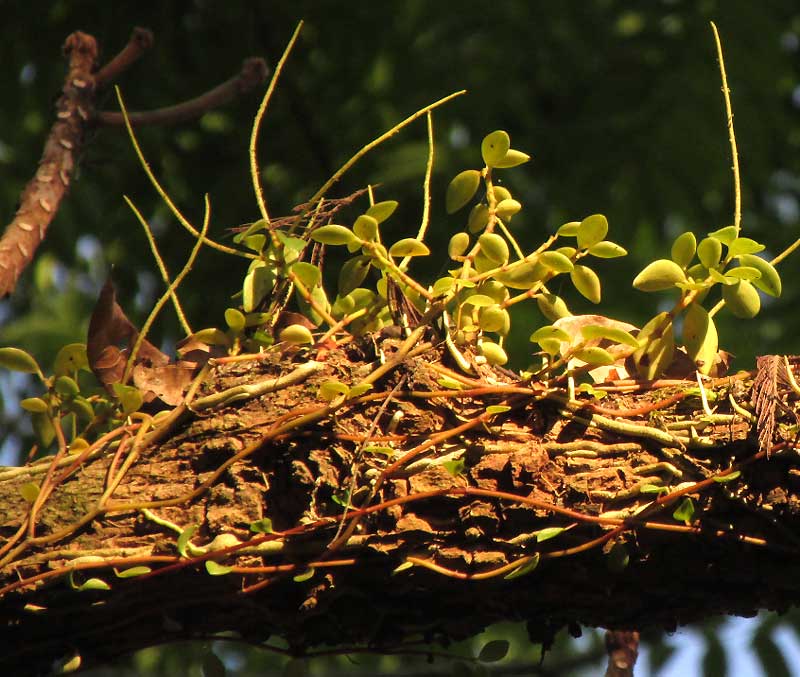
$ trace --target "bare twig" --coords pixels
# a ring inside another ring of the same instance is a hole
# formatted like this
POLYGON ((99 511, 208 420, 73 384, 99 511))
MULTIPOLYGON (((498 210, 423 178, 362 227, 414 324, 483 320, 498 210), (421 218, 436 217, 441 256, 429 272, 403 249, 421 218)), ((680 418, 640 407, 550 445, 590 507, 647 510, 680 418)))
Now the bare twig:
POLYGON ((93 37, 80 31, 68 36, 63 49, 69 60, 69 67, 62 93, 56 104, 57 118, 51 129, 36 173, 23 190, 18 211, 0 239, 0 297, 10 294, 14 290, 19 276, 32 259, 60 205, 70 183, 76 164, 76 158, 82 146, 86 124, 93 117, 95 81, 92 72, 97 56, 97 43, 93 37))
MULTIPOLYGON (((244 61, 239 73, 222 84, 195 98, 177 105, 144 112, 132 112, 128 114, 131 125, 136 126, 148 124, 171 124, 195 118, 214 108, 224 105, 239 95, 251 90, 266 79, 267 69, 265 61, 260 58, 249 58, 244 61)), ((96 124, 110 126, 121 126, 125 124, 123 116, 121 112, 101 111, 96 114, 96 124)))
POLYGON ((154 43, 153 33, 148 29, 140 27, 135 27, 127 44, 116 56, 95 74, 95 82, 98 89, 106 87, 115 81, 121 74, 142 57, 145 52, 151 48, 154 43))

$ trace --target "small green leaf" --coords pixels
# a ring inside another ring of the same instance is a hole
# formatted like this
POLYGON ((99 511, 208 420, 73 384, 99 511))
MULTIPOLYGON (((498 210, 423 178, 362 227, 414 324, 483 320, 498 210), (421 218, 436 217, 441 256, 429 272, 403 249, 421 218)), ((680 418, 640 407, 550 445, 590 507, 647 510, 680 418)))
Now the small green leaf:
POLYGON ((452 259, 456 259, 463 256, 469 247, 470 239, 469 234, 465 232, 458 232, 451 237, 448 246, 448 256, 452 259))
POLYGON ((465 170, 452 179, 448 187, 445 200, 447 213, 451 214, 457 211, 463 207, 472 199, 476 192, 480 183, 480 171, 476 170, 465 170))
POLYGON ((373 217, 366 214, 358 216, 353 226, 353 231, 357 237, 365 241, 376 241, 378 238, 378 221, 373 217))
POLYGON ((635 348, 639 348, 639 341, 626 330, 616 327, 611 327, 597 324, 599 325, 586 325, 581 328, 581 334, 586 340, 597 339, 606 339, 619 344, 628 345, 635 348))
POLYGON ((310 330, 306 326, 299 324, 292 324, 281 330, 279 334, 279 340, 294 345, 299 345, 310 344, 314 342, 313 336, 310 330))
POLYGON ((571 340, 571 336, 565 330, 549 325, 541 327, 532 333, 529 340, 532 342, 539 343, 543 340, 556 340, 560 342, 568 342, 571 340))
POLYGON ((329 402, 334 400, 338 397, 345 395, 346 396, 349 392, 349 387, 341 382, 333 380, 329 380, 322 383, 319 388, 318 393, 319 398, 329 402))
POLYGON ((143 396, 141 391, 134 386, 125 385, 120 383, 114 383, 112 387, 116 396, 120 403, 122 408, 122 413, 127 416, 139 410, 143 403, 143 396))
POLYGON ((368 445, 363 448, 364 454, 376 454, 383 455, 389 457, 394 457, 398 451, 393 448, 388 446, 376 445, 368 445))
POLYGON ((503 365, 507 363, 508 357, 504 349, 499 345, 493 342, 483 340, 480 345, 481 354, 485 357, 488 363, 492 365, 503 365))
POLYGON ((683 522, 688 525, 690 524, 694 516, 695 510, 693 502, 690 497, 684 497, 680 504, 673 513, 673 517, 676 521, 683 522))
POLYGON ((538 262, 538 257, 532 259, 511 267, 507 270, 496 273, 493 277, 508 288, 525 290, 530 289, 540 282, 547 273, 547 268, 538 262))
POLYGON ((734 226, 728 226, 713 232, 709 233, 709 237, 716 239, 726 246, 730 246, 737 237, 738 235, 738 229, 734 226))
POLYGON ((710 269, 714 268, 719 264, 722 254, 722 244, 718 239, 711 237, 707 237, 700 241, 697 247, 697 255, 702 265, 710 269))
POLYGON ((486 165, 490 167, 496 166, 496 164, 503 160, 510 148, 510 138, 507 132, 501 130, 497 130, 487 135, 483 140, 481 146, 482 157, 486 165))
POLYGON ((268 534, 273 533, 273 527, 272 522, 270 518, 265 517, 258 520, 256 520, 250 523, 249 528, 250 531, 256 533, 268 534))
POLYGON ((89 370, 88 359, 86 351, 86 345, 82 343, 73 343, 64 346, 59 350, 54 361, 54 375, 57 376, 72 374, 80 369, 89 370))
POLYGON ((695 236, 691 231, 687 231, 678 236, 673 243, 671 250, 671 257, 674 262, 682 268, 686 268, 695 256, 697 245, 695 236))
POLYGON ((399 203, 394 200, 389 200, 376 203, 373 205, 366 211, 366 215, 375 219, 377 223, 381 223, 390 217, 396 209, 399 203))
POLYGON ((370 383, 361 383, 363 384, 358 384, 350 388, 348 395, 348 399, 353 399, 359 397, 367 392, 373 388, 373 385, 370 383))
POLYGON ((510 328, 510 317, 508 311, 495 305, 482 309, 479 316, 478 323, 481 329, 488 332, 498 332, 504 335, 507 333, 507 328, 510 328))
POLYGON ((190 540, 199 529, 199 525, 192 525, 187 527, 179 534, 176 545, 178 551, 181 556, 186 557, 188 556, 186 550, 190 540))
POLYGON ((536 535, 536 542, 542 542, 551 539, 563 533, 566 529, 562 527, 548 527, 534 532, 536 535))
POLYGON ((356 235, 349 229, 343 226, 334 224, 330 224, 315 229, 311 234, 312 239, 323 244, 330 245, 346 245, 358 242, 356 235))
POLYGON ((212 576, 218 576, 225 575, 231 572, 232 568, 231 566, 223 565, 213 560, 205 560, 205 567, 208 574, 212 576))
POLYGON ((497 662, 505 658, 509 650, 509 642, 506 640, 493 640, 485 644, 479 653, 478 660, 484 663, 490 663, 497 662))
POLYGON ((729 245, 728 256, 730 258, 734 258, 743 255, 749 255, 757 253, 765 249, 765 245, 761 244, 750 238, 744 237, 738 237, 729 245))
POLYGON ((34 373, 42 377, 42 373, 35 359, 28 353, 20 349, 13 347, 0 348, 0 366, 10 370, 26 373, 34 373))
POLYGON ((389 254, 394 257, 419 256, 425 256, 430 254, 429 248, 420 240, 413 238, 404 238, 394 243, 389 250, 389 254))
POLYGON ((537 295, 536 299, 539 310, 549 321, 554 322, 562 318, 572 315, 562 298, 556 295, 548 293, 537 295))
POLYGON ((495 233, 484 233, 478 238, 478 242, 481 248, 481 252, 494 263, 499 265, 503 265, 508 261, 509 255, 509 249, 506 240, 501 236, 495 233))
POLYGON ((567 273, 572 271, 574 267, 573 262, 568 258, 562 254, 556 251, 546 251, 540 255, 540 260, 543 265, 558 273, 567 273))
POLYGON ((120 571, 115 571, 115 575, 119 578, 125 579, 128 578, 132 578, 147 574, 152 571, 150 567, 144 566, 136 566, 120 571))
POLYGON ((479 203, 472 208, 469 215, 467 223, 467 230, 471 233, 477 233, 484 229, 488 223, 489 217, 489 212, 487 204, 479 203))
POLYGON ((503 200, 496 205, 496 215, 505 222, 510 221, 514 215, 518 213, 521 209, 521 203, 512 198, 503 200))
POLYGON ((587 249, 603 241, 608 232, 608 223, 606 217, 601 214, 594 214, 583 219, 577 229, 577 241, 579 249, 587 249))
POLYGON ((688 356, 695 364, 698 370, 704 374, 709 374, 718 351, 718 333, 712 318, 704 308, 698 303, 691 303, 688 308, 684 317, 683 332, 684 345, 688 356))
POLYGON ((319 267, 306 262, 296 262, 291 266, 290 270, 306 288, 310 290, 320 285, 322 275, 319 267))
POLYGON ((644 484, 639 486, 639 493, 648 495, 651 494, 665 494, 669 492, 669 488, 665 486, 661 486, 652 484, 644 484))
POLYGON ((614 357, 606 350, 597 346, 591 346, 579 349, 574 352, 574 357, 585 362, 590 365, 601 366, 606 366, 614 363, 614 357))
POLYGON ((509 411, 512 407, 505 405, 491 405, 486 408, 486 412, 489 414, 500 414, 509 411))
POLYGON ((660 259, 651 263, 642 270, 636 277, 633 282, 634 288, 646 292, 659 291, 675 287, 676 283, 686 282, 686 276, 682 268, 673 261, 665 259, 660 259))
POLYGON ((256 252, 262 252, 267 241, 265 234, 255 234, 242 238, 242 243, 249 249, 256 252))
POLYGON ((447 376, 443 376, 437 379, 437 383, 443 388, 450 390, 462 390, 466 388, 466 385, 462 382, 447 376))
POLYGON ((97 590, 111 590, 110 586, 106 582, 101 579, 97 578, 90 578, 82 584, 76 587, 76 590, 80 591, 97 590))
POLYGON ((54 390, 63 397, 70 398, 77 396, 80 392, 80 388, 77 382, 69 376, 63 375, 57 377, 54 383, 54 390))
POLYGON ((225 310, 224 317, 227 325, 234 333, 239 334, 243 332, 246 324, 246 319, 243 313, 237 309, 233 308, 229 308, 225 310))
POLYGON ((632 355, 640 377, 649 380, 655 379, 669 367, 673 360, 675 348, 673 322, 668 312, 660 312, 643 327, 638 336, 641 347, 632 355))
POLYGON ((315 574, 315 570, 313 567, 309 567, 308 569, 297 575, 293 577, 293 580, 298 583, 306 581, 312 578, 315 574))
POLYGON ((741 476, 741 471, 737 470, 728 474, 720 476, 714 476, 713 480, 718 483, 726 483, 732 481, 736 479, 741 476))
POLYGON ((448 472, 452 477, 457 477, 463 473, 465 468, 465 460, 462 458, 454 460, 448 461, 443 462, 442 465, 448 472))
POLYGON ((194 339, 200 342, 212 345, 230 345, 230 338, 220 329, 211 327, 195 332, 192 336, 194 339))
POLYGON ((414 562, 407 561, 402 563, 393 569, 392 575, 405 571, 414 567, 414 562))
POLYGON ((55 429, 52 421, 49 415, 44 413, 31 413, 31 424, 38 442, 42 448, 48 448, 55 438, 55 429))
POLYGON ((275 279, 274 273, 267 267, 266 263, 258 260, 257 265, 251 266, 243 281, 242 292, 242 303, 244 312, 248 313, 253 311, 256 308, 272 289, 275 279))
POLYGON ((578 229, 582 222, 574 221, 563 224, 558 230, 556 234, 561 237, 577 237, 578 229))
POLYGON ((37 413, 45 413, 49 411, 49 406, 46 401, 38 397, 32 397, 30 398, 26 398, 20 401, 20 407, 28 412, 37 413))
POLYGON ((31 504, 34 503, 39 494, 40 490, 39 485, 33 482, 26 482, 19 487, 19 493, 26 502, 31 504))
POLYGON ((497 305, 495 299, 483 294, 475 293, 465 298, 462 305, 468 304, 478 308, 483 308, 497 305))
POLYGON ((736 266, 738 267, 728 268, 725 272, 725 277, 750 281, 755 281, 761 277, 761 272, 756 268, 749 266, 736 266))
POLYGON ((750 319, 759 313, 761 303, 759 295, 755 287, 749 281, 743 280, 729 286, 722 287, 722 297, 728 307, 735 317, 745 319, 750 319))
POLYGON ((346 296, 363 283, 369 271, 370 265, 370 258, 362 255, 351 258, 345 262, 340 271, 338 281, 338 291, 340 296, 346 296))
POLYGON ((627 255, 628 251, 616 243, 606 240, 605 240, 591 246, 588 250, 589 254, 598 258, 615 258, 627 255))
POLYGON ((777 297, 781 296, 782 286, 780 277, 774 266, 765 260, 755 255, 741 255, 738 260, 741 266, 753 267, 760 271, 761 277, 752 282, 756 287, 770 296, 777 297))
POLYGON ((589 267, 582 265, 575 265, 570 275, 571 281, 580 294, 596 305, 601 299, 601 283, 596 273, 589 267))
POLYGON ((509 149, 505 156, 493 166, 499 169, 512 168, 521 165, 530 160, 530 155, 515 149, 509 149))
POLYGON ((537 568, 540 558, 540 554, 537 552, 526 558, 525 557, 520 565, 504 576, 504 580, 511 580, 529 574, 537 568))

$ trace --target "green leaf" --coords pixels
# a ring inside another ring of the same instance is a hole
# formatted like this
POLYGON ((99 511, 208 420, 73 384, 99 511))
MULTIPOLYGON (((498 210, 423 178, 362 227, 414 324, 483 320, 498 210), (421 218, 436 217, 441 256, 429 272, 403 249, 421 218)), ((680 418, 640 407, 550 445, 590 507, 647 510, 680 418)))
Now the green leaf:
POLYGON ((621 246, 613 242, 605 240, 591 246, 588 250, 589 254, 598 258, 613 258, 625 256, 629 252, 621 246))
POLYGON ((76 587, 76 590, 80 591, 97 590, 111 590, 110 586, 104 581, 98 578, 90 578, 82 584, 76 587))
POLYGON ((361 285, 365 279, 371 266, 369 257, 361 255, 351 258, 345 262, 340 271, 338 281, 338 292, 340 296, 346 296, 361 285))
POLYGON ((31 413, 31 425, 41 448, 48 448, 55 438, 55 429, 52 421, 49 415, 44 413, 31 413))
POLYGON ((548 527, 534 532, 536 535, 536 542, 542 542, 551 539, 563 533, 566 529, 562 527, 548 527))
POLYGON ((342 245, 353 244, 359 241, 355 234, 349 229, 343 226, 334 224, 330 224, 315 229, 310 235, 312 239, 323 244, 330 245, 342 245))
POLYGON ((776 269, 768 262, 760 257, 748 254, 739 256, 739 265, 756 268, 761 273, 761 277, 752 281, 756 287, 770 296, 777 297, 781 295, 782 289, 781 279, 776 269))
POLYGON ((539 343, 543 340, 555 340, 561 342, 568 342, 571 340, 571 336, 565 330, 549 325, 541 327, 532 333, 529 340, 532 342, 539 343))
POLYGON ((392 575, 405 571, 414 567, 414 563, 409 561, 405 561, 399 565, 392 571, 392 575))
POLYGON ((548 293, 537 295, 536 299, 539 310, 549 321, 554 322, 561 318, 570 316, 571 314, 563 299, 556 295, 548 293))
POLYGON ((305 287, 310 290, 320 285, 321 281, 321 271, 319 267, 306 262, 297 262, 292 265, 290 269, 305 287))
POLYGON ((228 326, 234 333, 239 334, 243 332, 246 324, 246 319, 243 313, 237 309, 233 308, 226 308, 224 315, 225 321, 228 326))
POLYGON ((749 255, 757 253, 765 249, 765 245, 761 244, 750 238, 744 237, 738 237, 729 245, 728 258, 734 258, 743 255, 749 255))
POLYGON ((487 204, 479 203, 472 208, 468 217, 467 226, 467 230, 471 233, 476 233, 484 229, 488 223, 489 217, 489 212, 487 204))
POLYGON ((178 537, 176 545, 178 552, 183 557, 188 557, 186 550, 190 540, 199 529, 199 525, 192 525, 182 530, 178 537))
POLYGON ((484 294, 475 293, 463 299, 462 305, 468 304, 478 308, 490 307, 496 305, 496 300, 484 294))
POLYGON ((310 567, 303 572, 293 577, 294 581, 299 583, 311 579, 315 573, 315 569, 312 567, 310 567))
POLYGON ((366 214, 358 216, 353 226, 353 231, 357 237, 365 241, 376 241, 378 238, 378 221, 373 217, 366 214))
POLYGON ((760 298, 756 289, 750 282, 743 280, 729 286, 722 287, 722 297, 730 311, 738 318, 749 319, 757 315, 760 309, 760 298))
POLYGON ((507 132, 501 130, 497 130, 487 135, 483 140, 481 146, 481 151, 482 157, 486 165, 490 167, 497 166, 495 165, 504 159, 510 148, 510 138, 507 132))
POLYGON ((537 568, 540 558, 540 554, 537 552, 532 555, 528 558, 520 565, 504 576, 504 580, 510 580, 529 574, 537 568))
POLYGON ((614 363, 614 357, 606 350, 597 346, 588 346, 590 347, 580 348, 574 352, 574 357, 585 362, 590 365, 601 366, 606 366, 614 363))
POLYGON ((518 289, 525 290, 530 289, 540 282, 547 273, 547 268, 540 264, 537 258, 533 259, 511 267, 507 270, 495 273, 494 277, 497 281, 512 289, 518 289))
POLYGON ((366 211, 366 215, 375 219, 377 223, 381 223, 390 217, 396 209, 399 203, 394 200, 389 200, 376 203, 373 205, 366 211))
POLYGON ((295 345, 301 345, 310 344, 314 342, 313 336, 310 330, 305 325, 297 324, 292 324, 281 330, 278 337, 280 341, 295 345))
POLYGON ((128 578, 132 578, 147 574, 152 571, 150 567, 144 566, 136 566, 120 571, 115 571, 115 575, 119 578, 125 579, 128 578))
POLYGON ((507 363, 508 357, 504 349, 499 345, 493 342, 485 340, 481 342, 480 347, 481 354, 485 357, 488 363, 492 365, 503 365, 507 363))
POLYGON ((642 270, 636 277, 633 282, 634 288, 646 292, 659 291, 675 287, 676 283, 686 282, 686 276, 682 268, 673 261, 665 259, 660 259, 651 263, 642 270))
POLYGON ((750 281, 755 281, 761 277, 761 272, 756 268, 749 266, 739 266, 730 268, 725 271, 725 277, 750 281))
POLYGON ((578 229, 582 222, 574 221, 572 222, 568 222, 564 224, 558 229, 556 234, 560 237, 577 237, 578 229))
POLYGON ((488 332, 497 332, 503 335, 506 335, 510 326, 510 316, 508 311, 495 305, 482 309, 479 316, 478 323, 481 329, 488 332))
POLYGON ((267 241, 265 234, 257 234, 248 236, 242 239, 242 241, 246 248, 256 252, 262 252, 267 241))
POLYGON ((470 237, 468 233, 464 232, 458 232, 451 237, 448 246, 448 256, 454 260, 464 255, 468 248, 470 243, 470 237))
POLYGON ((212 327, 197 331, 191 336, 196 340, 200 342, 212 345, 223 345, 225 346, 230 344, 230 339, 223 331, 217 328, 212 327))
POLYGON ((709 269, 714 268, 719 264, 722 254, 722 244, 719 240, 712 237, 708 237, 701 240, 697 247, 697 255, 702 265, 709 269))
POLYGON ((30 504, 34 503, 40 492, 40 486, 33 482, 26 482, 19 487, 19 493, 26 502, 30 504))
POLYGON ((608 223, 606 217, 601 214, 594 214, 583 219, 577 229, 577 241, 579 249, 587 249, 603 241, 608 232, 608 223))
POLYGON ((480 245, 482 253, 494 263, 499 265, 503 265, 508 261, 509 255, 509 249, 506 240, 501 236, 495 233, 484 233, 478 239, 478 244, 480 245))
POLYGON ((655 379, 669 367, 674 357, 674 332, 672 320, 668 312, 661 312, 649 321, 642 329, 637 337, 641 346, 633 355, 634 362, 640 377, 649 380, 655 379))
POLYGON ((571 281, 580 294, 596 305, 601 299, 601 283, 598 276, 591 268, 581 265, 575 265, 570 275, 571 281))
POLYGON ((503 159, 494 164, 494 167, 499 169, 512 168, 521 165, 530 160, 530 156, 527 154, 518 150, 513 149, 509 149, 503 159))
POLYGON ((248 313, 253 311, 261 302, 272 289, 275 279, 274 274, 264 261, 259 261, 250 268, 244 279, 242 290, 243 291, 242 302, 244 312, 248 313))
POLYGON ((499 202, 496 207, 496 213, 497 217, 507 222, 511 220, 513 216, 521 210, 521 203, 511 197, 510 199, 506 199, 499 202))
POLYGON ((452 214, 462 208, 472 199, 476 192, 480 183, 480 171, 476 170, 465 170, 452 179, 447 189, 446 198, 446 210, 448 214, 452 214))
POLYGON ((619 344, 628 345, 635 348, 639 348, 639 341, 626 330, 616 327, 612 327, 596 324, 598 325, 586 325, 581 328, 581 334, 586 340, 597 339, 606 339, 619 344))
POLYGON ((213 560, 205 560, 205 567, 208 574, 212 576, 218 576, 225 575, 231 572, 232 568, 231 566, 223 565, 213 560))
POLYGON ((429 248, 420 240, 413 238, 404 238, 394 243, 389 250, 389 254, 394 257, 419 256, 425 256, 430 254, 429 248))
POLYGON ((345 395, 346 396, 349 392, 349 387, 343 383, 333 380, 329 380, 324 382, 319 386, 318 393, 319 398, 329 402, 334 400, 338 397, 345 395))
POLYGON ((265 517, 258 520, 256 520, 250 523, 249 528, 250 531, 256 533, 268 534, 273 533, 273 526, 270 518, 265 517))
POLYGON ((54 383, 54 390, 63 397, 70 398, 77 396, 80 392, 80 388, 77 382, 69 376, 63 375, 57 377, 54 383))
POLYGON ((690 230, 683 233, 675 239, 671 249, 671 257, 674 262, 682 268, 686 268, 691 262, 696 252, 697 246, 695 235, 690 230))
POLYGON ((690 497, 684 497, 680 504, 673 513, 673 517, 676 521, 683 522, 688 525, 690 524, 694 516, 695 510, 693 502, 690 497))
POLYGON ((509 411, 512 407, 505 405, 491 405, 486 408, 486 413, 493 414, 500 414, 509 411))
POLYGON ((367 392, 373 388, 373 384, 369 383, 362 383, 351 387, 348 395, 348 399, 353 399, 359 397, 367 392))
POLYGON ((726 483, 732 481, 736 479, 741 476, 741 471, 737 470, 728 474, 720 476, 714 476, 713 480, 718 483, 726 483))
POLYGON ((116 396, 120 403, 122 408, 122 413, 127 416, 139 410, 143 403, 143 396, 141 391, 134 386, 126 385, 119 383, 114 383, 112 387, 116 396))
POLYGON ((43 378, 42 373, 35 359, 28 353, 20 349, 13 347, 0 348, 0 366, 10 370, 26 373, 34 373, 43 378))
POLYGON ((454 460, 448 461, 443 462, 442 465, 448 472, 452 477, 457 477, 463 473, 465 468, 465 460, 462 458, 454 460))
POLYGON ((704 308, 698 303, 692 303, 688 307, 684 317, 683 331, 683 341, 688 357, 693 361, 700 372, 707 375, 713 366, 718 350, 718 333, 712 318, 704 308))
POLYGON ((54 375, 57 376, 72 374, 80 369, 89 370, 86 345, 82 343, 72 343, 62 347, 58 352, 54 361, 54 375))
POLYGON ((509 650, 509 642, 506 640, 493 640, 485 644, 479 653, 478 660, 484 663, 490 663, 497 662, 505 658, 509 650))
POLYGON ((574 266, 573 262, 568 258, 562 254, 556 251, 546 251, 540 255, 540 262, 545 266, 558 273, 565 273, 573 271, 574 266))
POLYGON ((738 235, 738 229, 734 226, 728 226, 713 232, 709 233, 709 237, 716 239, 726 246, 730 246, 737 237, 738 235))
POLYGON ((32 397, 30 398, 26 398, 20 401, 20 407, 26 411, 33 413, 45 413, 49 411, 49 406, 47 402, 41 398, 37 397, 32 397))

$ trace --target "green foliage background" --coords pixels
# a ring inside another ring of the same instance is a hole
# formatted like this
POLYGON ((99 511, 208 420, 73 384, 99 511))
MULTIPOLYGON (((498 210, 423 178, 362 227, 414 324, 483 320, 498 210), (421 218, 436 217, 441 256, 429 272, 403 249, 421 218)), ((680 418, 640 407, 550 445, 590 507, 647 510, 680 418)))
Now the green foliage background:
MULTIPOLYGON (((765 243, 773 256, 800 235, 800 9, 791 1, 706 0, 633 3, 614 0, 555 2, 450 3, 403 0, 376 3, 305 0, 216 4, 200 1, 186 3, 14 2, 0 3, 5 15, 0 43, 0 178, 0 221, 10 221, 22 187, 34 173, 65 71, 59 48, 68 34, 79 28, 96 36, 107 58, 123 46, 134 24, 150 27, 156 34, 156 47, 119 82, 130 110, 157 108, 190 98, 235 74, 246 55, 264 56, 273 67, 299 18, 307 22, 266 118, 260 156, 271 215, 281 215, 308 198, 355 150, 415 110, 452 91, 466 87, 470 93, 434 114, 437 156, 430 248, 441 251, 462 221, 445 218, 443 198, 448 180, 461 169, 478 166, 480 138, 492 129, 507 129, 515 147, 533 155, 533 162, 508 174, 510 188, 524 208, 511 224, 524 249, 530 249, 564 222, 602 211, 610 220, 612 238, 630 250, 630 256, 597 263, 604 286, 603 314, 639 324, 654 314, 656 297, 632 290, 630 280, 648 261, 665 254, 674 236, 689 228, 699 235, 729 224, 733 210, 729 150, 715 55, 708 21, 716 21, 724 41, 743 176, 743 234, 765 243)), ((161 289, 142 232, 120 196, 127 193, 153 223, 171 272, 180 269, 192 243, 156 200, 121 129, 99 129, 87 145, 79 175, 50 232, 38 260, 10 300, 0 301, 0 345, 20 344, 46 365, 64 342, 84 340, 91 306, 110 265, 120 290, 120 300, 135 322, 142 318, 161 289)), ((200 221, 203 192, 212 197, 212 234, 224 239, 225 229, 257 218, 248 175, 246 148, 259 94, 252 94, 189 125, 141 130, 138 135, 153 167, 186 214, 200 221)), ((368 183, 381 183, 378 199, 398 199, 401 206, 391 222, 396 237, 414 234, 421 215, 421 183, 426 154, 424 124, 417 124, 361 163, 337 189, 340 197, 368 183)), ((792 274, 798 260, 790 258, 781 268, 785 293, 750 323, 719 316, 721 346, 737 355, 737 366, 750 366, 756 354, 797 352, 799 282, 792 274)), ((194 327, 219 324, 244 271, 217 253, 205 251, 181 296, 194 327)), ((516 358, 522 363, 528 335, 541 319, 535 312, 517 317, 516 358)), ((177 324, 164 315, 153 338, 168 345, 178 338, 177 324)), ((11 384, 5 382, 5 434, 16 429, 11 384)), ((574 312, 595 311, 566 284, 563 291, 574 312)), ((116 107, 110 94, 103 105, 116 107)))

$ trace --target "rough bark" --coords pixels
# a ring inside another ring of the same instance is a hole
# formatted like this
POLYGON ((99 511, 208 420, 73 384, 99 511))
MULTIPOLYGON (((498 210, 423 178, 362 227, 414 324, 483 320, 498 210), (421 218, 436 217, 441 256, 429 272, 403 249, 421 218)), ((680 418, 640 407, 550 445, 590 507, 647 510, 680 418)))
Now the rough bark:
MULTIPOLYGON (((233 630, 252 643, 283 636, 298 655, 320 644, 394 649, 411 642, 447 641, 468 637, 497 621, 527 621, 531 640, 548 643, 560 628, 579 624, 629 630, 675 627, 717 613, 752 615, 760 609, 784 609, 800 600, 800 584, 793 568, 798 549, 798 471, 792 443, 792 397, 780 393, 771 458, 767 458, 743 413, 733 410, 729 397, 749 408, 752 377, 720 378, 706 386, 715 414, 704 414, 695 382, 657 384, 627 393, 609 387, 606 398, 566 402, 565 393, 485 369, 481 379, 460 391, 441 386, 446 358, 435 348, 399 361, 366 393, 343 403, 319 399, 319 385, 333 379, 352 386, 374 371, 382 358, 390 364, 402 341, 390 338, 358 340, 323 354, 294 349, 252 360, 214 365, 197 398, 208 405, 176 414, 139 448, 121 436, 78 464, 39 508, 34 523, 7 553, 0 571, 2 632, 0 664, 20 674, 46 670, 53 660, 78 653, 85 667, 155 643, 233 630), (315 366, 294 383, 263 394, 210 405, 209 395, 243 384, 263 384, 310 364, 315 366), (168 520, 182 529, 198 526, 185 557, 178 553, 178 535, 158 520, 168 520), (133 461, 100 512, 95 510, 108 484, 134 449, 133 461), (77 590, 69 584, 99 577, 111 590, 77 590), (149 565, 152 574, 119 579, 114 572, 149 565), (680 522, 672 513, 690 496, 695 510, 680 522), (275 533, 253 533, 251 523, 269 517, 275 533), (209 575, 208 559, 235 568, 225 575, 209 575), (660 484, 668 488, 663 494, 647 493, 660 484), (486 410, 491 405, 511 406, 509 411, 486 410), (349 489, 352 505, 343 513, 349 489)), ((40 481, 50 463, 45 460, 25 468, 0 471, 0 533, 10 540, 26 523, 30 508, 19 492, 23 484, 40 481)))

